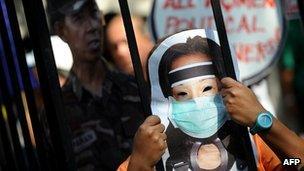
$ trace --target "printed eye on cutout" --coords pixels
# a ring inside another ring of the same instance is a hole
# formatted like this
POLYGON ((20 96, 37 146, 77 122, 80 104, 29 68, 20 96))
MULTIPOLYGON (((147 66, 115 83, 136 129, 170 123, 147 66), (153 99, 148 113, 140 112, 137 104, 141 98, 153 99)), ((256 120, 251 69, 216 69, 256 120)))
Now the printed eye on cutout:
POLYGON ((186 96, 188 94, 185 92, 180 92, 176 95, 181 96, 186 96))
POLYGON ((208 92, 206 91, 212 90, 213 87, 212 86, 208 86, 204 88, 203 91, 204 92, 208 92))

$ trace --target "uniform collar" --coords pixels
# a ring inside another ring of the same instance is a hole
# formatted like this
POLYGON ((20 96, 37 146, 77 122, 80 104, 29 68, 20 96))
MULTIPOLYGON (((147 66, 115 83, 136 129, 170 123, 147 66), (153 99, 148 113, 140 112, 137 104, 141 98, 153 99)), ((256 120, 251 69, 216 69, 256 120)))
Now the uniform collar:
POLYGON ((101 97, 97 97, 92 95, 87 89, 85 89, 81 82, 73 71, 71 69, 68 79, 67 84, 68 88, 69 86, 80 102, 85 97, 90 96, 94 98, 104 98, 108 95, 111 94, 111 90, 113 85, 111 77, 111 72, 106 63, 105 64, 105 78, 102 83, 101 90, 102 88, 101 93, 102 91, 101 97))

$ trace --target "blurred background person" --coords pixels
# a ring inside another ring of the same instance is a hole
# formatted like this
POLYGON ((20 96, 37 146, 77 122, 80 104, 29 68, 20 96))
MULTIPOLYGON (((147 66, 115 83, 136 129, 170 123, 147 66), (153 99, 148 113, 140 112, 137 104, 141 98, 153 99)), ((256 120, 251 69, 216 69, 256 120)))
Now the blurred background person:
MULTIPOLYGON (((120 15, 110 14, 106 17, 107 22, 105 34, 106 40, 105 38, 106 44, 105 42, 106 48, 106 55, 109 55, 111 60, 117 68, 119 70, 124 73, 128 75, 133 75, 134 77, 134 72, 130 53, 124 27, 123 21, 120 15)), ((139 53, 140 58, 142 66, 144 73, 146 73, 146 67, 147 62, 148 54, 154 45, 150 38, 149 34, 146 30, 145 25, 145 21, 139 16, 132 16, 132 21, 135 34, 139 53)))
POLYGON ((293 8, 296 11, 287 12, 285 16, 287 20, 287 38, 282 56, 280 60, 280 69, 281 81, 285 111, 284 113, 287 113, 284 119, 282 118, 284 122, 293 117, 296 122, 295 122, 293 127, 295 127, 295 131, 301 134, 304 134, 304 125, 303 127, 304 119, 304 107, 302 106, 304 103, 304 45, 303 41, 304 37, 303 27, 302 23, 300 19, 298 6, 297 5, 293 8))

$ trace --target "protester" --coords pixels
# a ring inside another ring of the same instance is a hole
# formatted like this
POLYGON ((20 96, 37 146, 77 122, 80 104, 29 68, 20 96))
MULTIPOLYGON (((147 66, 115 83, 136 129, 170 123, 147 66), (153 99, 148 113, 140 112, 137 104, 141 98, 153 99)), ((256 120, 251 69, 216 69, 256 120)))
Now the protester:
POLYGON ((66 114, 73 138, 72 142, 78 170, 115 170, 122 161, 130 154, 132 146, 132 139, 138 127, 143 120, 140 102, 136 85, 131 78, 119 73, 115 72, 109 70, 102 56, 103 23, 102 14, 98 8, 94 0, 48 0, 48 13, 53 32, 69 45, 73 56, 73 63, 68 80, 65 84, 62 91, 66 114))
MULTIPOLYGON (((227 114, 219 93, 221 86, 216 76, 219 71, 213 71, 214 65, 211 60, 214 56, 221 53, 213 53, 219 51, 219 45, 212 40, 200 37, 205 30, 195 30, 178 33, 169 37, 158 44, 151 53, 149 60, 149 78, 152 90, 157 93, 163 92, 163 97, 168 97, 170 106, 169 109, 163 109, 166 105, 160 104, 161 98, 158 98, 152 94, 152 111, 154 103, 159 106, 158 111, 172 111, 164 115, 170 120, 161 117, 151 116, 142 124, 135 137, 134 148, 132 154, 128 160, 120 166, 119 171, 130 170, 153 170, 155 165, 162 157, 166 156, 167 160, 164 164, 167 170, 177 169, 186 170, 191 169, 198 170, 196 169, 212 170, 216 169, 233 170, 241 167, 237 162, 244 153, 241 143, 234 134, 227 119, 227 114), (193 147, 198 143, 202 144, 197 147, 196 160, 192 160, 192 153, 193 147), (158 77, 154 77, 151 71, 154 66, 158 72, 158 77), (221 141, 225 148, 221 148, 217 141, 221 141), (159 62, 159 69, 155 64, 156 58, 159 62), (158 90, 154 85, 159 85, 161 90, 158 90), (183 38, 188 38, 184 43, 183 38), (193 116, 195 119, 187 117, 193 116), (226 153, 228 157, 223 157, 226 153), (202 114, 208 114, 208 117, 202 114), (237 147, 237 151, 233 146, 237 147), (182 43, 175 43, 179 41, 182 43), (128 161, 130 164, 128 168, 128 161)), ((258 170, 281 170, 282 166, 280 160, 274 153, 262 140, 258 135, 254 135, 254 143, 257 150, 256 158, 258 170)))
MULTIPOLYGON (((255 96, 250 89, 238 82, 230 78, 225 78, 221 80, 223 86, 222 93, 228 111, 232 119, 236 122, 244 126, 252 128, 257 121, 258 115, 262 112, 267 112, 263 107, 258 101, 255 96)), ((304 141, 293 132, 290 130, 278 120, 273 117, 273 123, 270 129, 266 131, 258 132, 258 133, 262 138, 276 153, 282 159, 293 158, 297 158, 301 159, 302 163, 300 163, 299 168, 304 167, 304 141)))
MULTIPOLYGON (((155 163, 160 160, 161 156, 165 151, 166 143, 165 145, 166 136, 162 133, 164 129, 154 129, 157 127, 164 127, 156 116, 152 116, 145 121, 140 127, 135 138, 135 146, 138 142, 142 141, 141 138, 154 139, 154 141, 151 140, 146 143, 141 143, 141 146, 136 146, 129 160, 129 166, 127 169, 127 161, 118 169, 119 171, 128 170, 136 171, 137 170, 144 170, 142 171, 154 170, 155 163), (144 150, 150 148, 152 147, 157 150, 149 151, 144 150), (154 156, 150 158, 145 156, 154 156), (147 134, 151 136, 147 138, 147 134)), ((225 78, 221 80, 223 87, 221 92, 230 115, 233 120, 242 125, 249 127, 253 126, 259 113, 265 110, 250 89, 238 82, 230 78, 225 78)), ((286 127, 277 119, 273 118, 274 119, 272 127, 266 131, 258 133, 263 139, 282 159, 294 158, 298 158, 303 162, 298 165, 299 170, 304 170, 304 141, 286 127)))
MULTIPOLYGON (((150 116, 140 127, 135 138, 135 145, 140 142, 142 138, 150 140, 136 146, 129 160, 129 168, 126 161, 118 170, 120 171, 129 170, 135 171, 140 170, 145 171, 154 170, 155 163, 160 160, 161 156, 165 151, 166 143, 165 145, 166 136, 162 133, 164 129, 154 129, 164 127, 156 116, 150 116), (147 151, 144 149, 148 149, 154 147, 154 151, 147 151), (151 140, 153 137, 154 141, 151 140)), ((242 125, 250 127, 255 123, 258 113, 265 110, 261 104, 260 104, 251 90, 240 83, 230 78, 225 78, 221 80, 224 87, 222 91, 227 108, 232 119, 242 125)), ((275 150, 278 155, 281 155, 281 159, 296 158, 301 159, 302 163, 298 166, 299 170, 304 170, 304 140, 300 139, 297 135, 286 127, 277 119, 273 118, 274 120, 272 127, 268 131, 259 133, 260 136, 266 141, 269 146, 275 150)))
MULTIPOLYGON (((109 52, 112 60, 117 68, 124 73, 130 75, 134 76, 134 72, 131 58, 130 54, 124 26, 122 19, 120 15, 115 15, 109 22, 106 27, 106 43, 107 41, 106 48, 109 52)), ((144 23, 143 19, 138 16, 132 16, 132 22, 137 43, 139 54, 144 72, 145 74, 147 61, 149 51, 153 48, 153 44, 147 32, 144 27, 144 23)))

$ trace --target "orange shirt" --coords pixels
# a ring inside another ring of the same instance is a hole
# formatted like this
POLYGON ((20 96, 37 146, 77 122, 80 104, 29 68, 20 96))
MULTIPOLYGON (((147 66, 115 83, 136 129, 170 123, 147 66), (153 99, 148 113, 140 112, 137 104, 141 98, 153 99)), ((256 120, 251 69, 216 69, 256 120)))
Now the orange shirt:
POLYGON ((256 145, 256 148, 258 156, 258 161, 257 165, 258 171, 279 171, 284 170, 282 167, 280 159, 279 159, 266 143, 265 143, 257 134, 253 136, 253 139, 256 145))
POLYGON ((117 170, 118 171, 127 171, 127 169, 129 162, 130 157, 128 157, 128 159, 121 164, 117 170))
MULTIPOLYGON (((257 135, 257 134, 253 136, 253 139, 256 145, 256 148, 258 156, 258 161, 257 165, 258 171, 281 171, 285 170, 282 167, 281 162, 277 156, 275 154, 261 138, 257 135)), ((117 170, 118 171, 127 171, 127 169, 129 162, 129 157, 127 160, 123 162, 117 170)))

